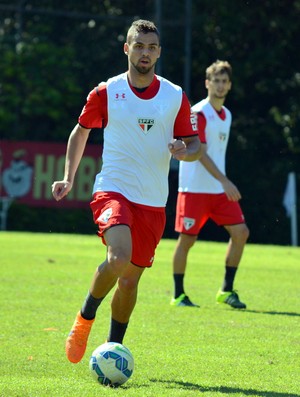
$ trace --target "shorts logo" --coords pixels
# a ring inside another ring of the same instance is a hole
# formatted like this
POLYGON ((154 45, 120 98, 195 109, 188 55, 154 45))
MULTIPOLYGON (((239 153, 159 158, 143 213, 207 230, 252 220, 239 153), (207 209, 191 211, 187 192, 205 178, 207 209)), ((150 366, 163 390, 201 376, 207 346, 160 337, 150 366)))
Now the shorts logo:
POLYGON ((98 222, 99 221, 103 223, 107 223, 110 218, 112 214, 112 208, 110 208, 106 209, 98 218, 98 222))
POLYGON ((195 225, 195 219, 191 218, 184 217, 183 220, 185 230, 189 230, 191 228, 195 225))
POLYGON ((152 127, 153 127, 154 123, 154 119, 139 118, 138 121, 138 123, 140 127, 144 133, 145 134, 147 134, 152 127))

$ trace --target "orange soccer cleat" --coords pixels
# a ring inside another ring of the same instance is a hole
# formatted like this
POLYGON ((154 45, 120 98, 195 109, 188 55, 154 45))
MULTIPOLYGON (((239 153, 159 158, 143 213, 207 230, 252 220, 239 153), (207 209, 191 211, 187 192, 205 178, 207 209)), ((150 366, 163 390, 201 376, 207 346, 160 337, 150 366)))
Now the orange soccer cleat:
POLYGON ((66 354, 69 361, 73 363, 77 363, 81 360, 84 355, 86 348, 89 335, 92 326, 95 319, 87 320, 82 317, 80 312, 78 312, 74 323, 66 341, 66 354))

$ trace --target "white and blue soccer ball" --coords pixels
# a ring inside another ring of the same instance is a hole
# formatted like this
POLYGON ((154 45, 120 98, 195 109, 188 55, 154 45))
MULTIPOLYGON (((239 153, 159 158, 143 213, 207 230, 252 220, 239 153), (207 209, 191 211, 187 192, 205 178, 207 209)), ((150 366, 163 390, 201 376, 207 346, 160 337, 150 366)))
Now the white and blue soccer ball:
POLYGON ((113 387, 117 387, 127 382, 133 373, 134 365, 134 359, 129 349, 120 343, 112 342, 107 342, 96 348, 92 354, 89 363, 89 367, 92 375, 95 380, 102 385, 113 387))

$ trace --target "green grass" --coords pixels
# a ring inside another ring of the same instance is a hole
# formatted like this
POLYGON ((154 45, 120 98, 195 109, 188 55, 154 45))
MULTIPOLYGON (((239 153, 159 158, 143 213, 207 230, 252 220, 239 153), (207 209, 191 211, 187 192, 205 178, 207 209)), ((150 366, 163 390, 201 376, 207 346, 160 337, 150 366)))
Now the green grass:
POLYGON ((113 396, 144 397, 226 396, 293 397, 300 396, 300 318, 299 299, 300 249, 291 247, 248 245, 235 282, 241 298, 249 307, 244 311, 236 311, 226 306, 215 305, 215 295, 222 281, 224 271, 223 260, 227 244, 208 242, 197 242, 190 253, 185 285, 191 299, 200 304, 200 308, 175 308, 168 305, 173 291, 171 260, 175 244, 175 240, 163 240, 157 250, 155 262, 152 269, 145 271, 140 284, 138 303, 132 316, 124 342, 131 350, 135 359, 135 369, 131 379, 119 389, 106 388, 97 384, 91 377, 88 367, 89 356, 94 349, 105 340, 108 331, 110 312, 109 304, 111 295, 102 303, 90 336, 87 352, 82 362, 76 365, 69 363, 65 357, 64 348, 65 339, 87 292, 94 269, 100 264, 105 254, 105 249, 98 238, 94 236, 0 232, 0 260, 1 264, 0 283, 1 294, 0 331, 0 397, 82 397, 113 396))

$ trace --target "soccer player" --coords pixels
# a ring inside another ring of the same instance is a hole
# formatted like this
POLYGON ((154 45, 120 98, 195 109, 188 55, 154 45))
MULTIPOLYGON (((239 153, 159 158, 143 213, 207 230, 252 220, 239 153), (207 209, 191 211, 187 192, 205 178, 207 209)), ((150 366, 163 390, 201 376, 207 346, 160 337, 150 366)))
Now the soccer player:
POLYGON ((180 161, 179 176, 179 183, 176 213, 175 230, 180 233, 178 239, 173 258, 174 296, 171 301, 171 305, 178 306, 199 306, 191 302, 184 290, 184 279, 189 251, 197 239, 199 233, 209 218, 219 225, 224 227, 230 236, 228 247, 225 259, 225 274, 222 286, 218 292, 216 298, 217 303, 225 303, 236 309, 243 309, 247 306, 241 301, 233 286, 236 274, 249 233, 239 202, 241 195, 236 186, 225 175, 225 159, 231 124, 231 113, 224 105, 226 97, 231 88, 232 67, 228 62, 218 60, 206 69, 206 76, 205 85, 208 92, 208 97, 193 106, 192 109, 197 115, 198 131, 201 142, 201 155, 199 160, 187 163, 180 161))
POLYGON ((197 131, 196 120, 186 96, 180 87, 155 74, 155 65, 161 53, 159 33, 155 25, 151 21, 140 20, 133 22, 128 31, 124 51, 128 59, 128 71, 101 83, 89 93, 87 101, 69 138, 66 153, 64 180, 53 182, 52 189, 54 198, 59 201, 68 194, 72 187, 76 171, 81 159, 91 129, 104 127, 103 167, 100 173, 96 175, 91 204, 94 220, 98 227, 98 234, 107 248, 107 254, 102 264, 98 266, 93 277, 88 294, 77 316, 66 342, 66 353, 69 361, 76 363, 80 361, 85 353, 88 337, 99 306, 111 289, 115 287, 111 305, 111 322, 107 340, 122 343, 129 320, 136 303, 139 280, 145 269, 151 267, 154 260, 155 250, 162 236, 165 225, 165 209, 168 193, 168 174, 171 155, 178 160, 193 161, 200 157, 200 142, 197 131))

